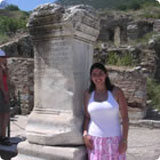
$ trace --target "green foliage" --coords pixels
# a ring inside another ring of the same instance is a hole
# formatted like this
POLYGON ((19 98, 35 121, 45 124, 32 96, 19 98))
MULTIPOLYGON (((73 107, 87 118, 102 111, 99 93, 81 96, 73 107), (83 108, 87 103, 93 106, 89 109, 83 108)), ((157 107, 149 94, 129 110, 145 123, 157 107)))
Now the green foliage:
POLYGON ((141 3, 137 0, 133 0, 135 1, 130 1, 128 4, 127 9, 137 10, 141 8, 141 3))
POLYGON ((7 42, 9 39, 9 38, 6 34, 0 33, 0 44, 7 42))
POLYGON ((120 10, 129 10, 129 9, 133 10, 137 10, 141 8, 141 4, 139 0, 135 0, 133 1, 129 1, 126 3, 119 4, 116 8, 120 10))
POLYGON ((135 66, 135 61, 131 53, 125 53, 121 55, 119 55, 115 52, 111 52, 111 54, 110 52, 107 58, 107 64, 121 66, 135 66))
POLYGON ((149 41, 153 36, 159 34, 156 32, 150 32, 146 34, 141 38, 137 39, 133 41, 131 41, 132 46, 133 45, 136 45, 140 43, 140 44, 144 44, 144 45, 148 44, 149 41))
POLYGON ((0 9, 0 44, 7 42, 11 37, 12 39, 14 35, 20 30, 21 32, 25 32, 26 30, 26 25, 30 14, 29 12, 21 11, 18 7, 13 5, 9 5, 4 9, 0 9))
POLYGON ((128 9, 135 10, 142 8, 145 6, 155 6, 160 4, 154 0, 58 0, 57 2, 62 4, 65 5, 70 5, 83 4, 87 4, 92 6, 97 9, 103 9, 108 8, 113 9, 128 10, 128 9))
POLYGON ((28 18, 30 14, 31 13, 24 11, 20 11, 24 14, 22 15, 28 18))
POLYGON ((148 79, 147 82, 147 93, 148 97, 151 101, 152 106, 160 111, 160 83, 159 83, 155 80, 152 79, 148 79))
POLYGON ((122 10, 123 11, 127 10, 127 5, 123 4, 119 5, 117 7, 118 10, 122 10))
POLYGON ((25 28, 26 24, 26 21, 21 19, 19 20, 11 18, 10 18, 3 16, 4 17, 0 17, 0 33, 8 33, 13 32, 13 33, 17 31, 18 29, 25 28))
POLYGON ((147 9, 148 13, 150 10, 148 10, 149 6, 150 8, 154 7, 158 7, 159 9, 159 5, 158 2, 151 0, 145 1, 147 0, 134 0, 130 1, 130 0, 126 3, 120 3, 116 8, 116 9, 125 11, 128 10, 136 10, 143 9, 147 9))
POLYGON ((11 5, 13 4, 6 6, 5 8, 6 10, 15 11, 19 11, 19 7, 15 5, 11 5))
POLYGON ((29 14, 29 13, 24 11, 20 11, 18 7, 13 5, 10 5, 5 8, 6 9, 1 9, 0 12, 0 44, 7 42, 10 38, 12 36, 19 30, 24 31, 26 30, 26 24, 28 20, 29 14))
POLYGON ((160 17, 160 4, 159 6, 153 7, 148 7, 144 8, 144 9, 141 14, 140 17, 142 17, 143 19, 143 17, 148 19, 151 18, 159 19, 160 17))

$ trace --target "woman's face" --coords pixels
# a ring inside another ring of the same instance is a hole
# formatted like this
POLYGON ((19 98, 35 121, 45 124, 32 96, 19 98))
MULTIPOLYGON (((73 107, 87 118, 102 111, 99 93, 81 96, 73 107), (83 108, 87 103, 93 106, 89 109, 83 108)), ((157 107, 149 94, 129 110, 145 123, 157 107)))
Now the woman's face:
POLYGON ((96 86, 101 86, 105 84, 105 80, 107 76, 107 72, 106 74, 103 70, 97 68, 93 69, 93 70, 91 74, 91 79, 96 86))

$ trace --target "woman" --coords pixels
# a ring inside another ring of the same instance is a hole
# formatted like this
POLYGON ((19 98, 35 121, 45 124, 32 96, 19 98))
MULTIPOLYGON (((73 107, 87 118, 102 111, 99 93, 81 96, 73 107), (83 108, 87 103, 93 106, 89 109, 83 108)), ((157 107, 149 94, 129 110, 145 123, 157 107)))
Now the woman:
POLYGON ((127 149, 128 127, 128 116, 127 103, 123 93, 121 89, 112 85, 110 82, 106 68, 100 63, 96 63, 91 66, 90 75, 91 83, 88 91, 85 92, 85 98, 84 102, 85 110, 84 127, 83 136, 84 142, 87 148, 89 160, 125 160, 125 153, 127 149), (121 130, 119 116, 119 110, 121 115, 122 121, 122 133, 121 130))
POLYGON ((10 143, 8 139, 7 137, 6 139, 6 130, 9 120, 9 103, 8 88, 7 84, 8 78, 7 67, 7 63, 5 54, 3 50, 0 50, 0 144, 5 145, 10 145, 10 143))

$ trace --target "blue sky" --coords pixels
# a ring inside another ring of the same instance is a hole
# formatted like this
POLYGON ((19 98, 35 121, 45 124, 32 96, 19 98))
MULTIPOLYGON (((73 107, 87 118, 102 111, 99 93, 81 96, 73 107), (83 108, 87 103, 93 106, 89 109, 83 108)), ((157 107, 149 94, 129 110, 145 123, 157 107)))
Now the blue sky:
POLYGON ((30 11, 37 7, 38 5, 51 2, 55 2, 57 0, 6 0, 6 2, 10 3, 8 4, 13 4, 18 6, 21 10, 30 11))

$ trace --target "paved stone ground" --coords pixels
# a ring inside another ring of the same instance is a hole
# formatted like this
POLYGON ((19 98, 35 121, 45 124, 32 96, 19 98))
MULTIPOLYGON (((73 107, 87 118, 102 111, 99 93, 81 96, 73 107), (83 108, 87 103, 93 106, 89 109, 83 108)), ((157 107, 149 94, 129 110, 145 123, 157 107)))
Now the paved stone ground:
POLYGON ((10 131, 11 136, 10 141, 12 144, 11 146, 4 146, 0 145, 0 156, 1 156, 0 160, 2 159, 6 160, 10 160, 12 156, 13 157, 16 156, 17 152, 17 144, 20 142, 25 140, 26 138, 25 129, 27 122, 28 116, 16 116, 13 118, 11 118, 11 133, 10 131))
MULTIPOLYGON (((160 128, 158 129, 151 127, 153 128, 143 127, 138 127, 130 125, 128 145, 127 157, 127 160, 160 160, 160 128)), ((27 123, 28 116, 17 116, 13 118, 12 117, 11 126, 11 141, 13 144, 13 145, 9 147, 0 145, 0 151, 1 159, 8 160, 9 160, 14 156, 17 154, 17 144, 22 141, 25 140, 26 135, 25 132, 25 127, 27 123)))
POLYGON ((129 135, 128 149, 127 156, 127 160, 160 160, 160 129, 153 129, 141 127, 134 127, 130 126, 129 135))

